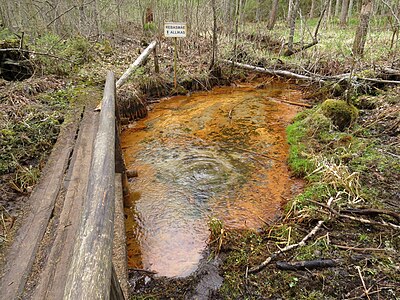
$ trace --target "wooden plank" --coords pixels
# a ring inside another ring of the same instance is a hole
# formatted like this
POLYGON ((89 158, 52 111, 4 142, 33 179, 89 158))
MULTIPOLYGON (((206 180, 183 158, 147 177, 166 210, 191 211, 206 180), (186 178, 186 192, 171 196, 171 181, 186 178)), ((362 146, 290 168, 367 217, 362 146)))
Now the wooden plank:
POLYGON ((85 112, 70 166, 71 173, 70 178, 66 178, 69 182, 65 196, 64 203, 60 218, 55 240, 48 256, 36 289, 32 298, 35 299, 62 299, 64 292, 66 277, 71 263, 75 239, 79 229, 81 215, 80 214, 87 188, 93 149, 93 142, 97 131, 98 121, 98 114, 87 108, 85 112))
POLYGON ((61 186, 68 164, 70 155, 75 142, 77 129, 79 125, 79 120, 70 124, 62 130, 44 169, 39 183, 32 193, 30 199, 31 209, 18 232, 14 242, 7 256, 4 275, 0 281, 0 287, 2 299, 15 299, 19 298, 23 291, 34 261, 35 256, 46 229, 53 210, 56 199, 61 188, 61 186))
POLYGON ((99 128, 96 136, 89 180, 85 203, 83 209, 81 222, 70 270, 69 269, 64 295, 64 299, 109 299, 112 273, 112 249, 114 224, 115 194, 114 186, 115 182, 115 81, 113 72, 108 72, 104 93, 102 109, 100 115, 99 128))

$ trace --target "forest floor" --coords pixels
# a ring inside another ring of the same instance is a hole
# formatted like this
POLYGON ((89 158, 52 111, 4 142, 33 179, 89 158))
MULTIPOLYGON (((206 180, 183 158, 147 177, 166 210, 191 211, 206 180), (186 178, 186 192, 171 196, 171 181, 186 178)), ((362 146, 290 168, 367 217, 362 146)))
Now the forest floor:
MULTIPOLYGON (((194 275, 181 279, 158 278, 148 273, 131 271, 132 299, 184 299, 189 298, 234 299, 397 299, 400 295, 400 261, 398 253, 400 249, 399 223, 400 199, 400 148, 398 135, 400 130, 400 91, 398 87, 378 85, 373 86, 361 85, 351 99, 352 104, 358 108, 358 118, 342 130, 324 112, 321 103, 328 98, 342 99, 348 91, 341 83, 323 87, 312 84, 301 84, 309 93, 309 101, 314 107, 301 113, 288 128, 287 133, 291 148, 289 163, 294 175, 307 180, 303 194, 288 200, 279 219, 258 232, 225 230, 214 238, 221 240, 221 247, 210 246, 204 262, 194 275), (295 270, 283 270, 277 261, 290 262, 318 261, 317 268, 303 266, 295 270), (317 227, 316 233, 301 246, 284 253, 276 254, 280 249, 299 242, 317 227), (270 256, 272 260, 264 269, 256 272, 250 271, 270 256), (330 266, 324 266, 323 262, 329 259, 330 266)), ((59 75, 46 76, 38 74, 22 82, 0 82, 1 111, 0 202, 0 248, 2 257, 22 219, 26 200, 39 179, 41 170, 62 126, 71 119, 67 116, 77 99, 89 87, 103 85, 106 69, 114 70, 118 77, 137 56, 137 50, 143 48, 143 40, 114 35, 91 45, 87 64, 68 72, 62 69, 56 70, 59 75)), ((183 88, 178 91, 172 89, 172 42, 164 40, 159 50, 161 73, 156 74, 150 61, 136 72, 132 81, 119 92, 121 99, 132 100, 132 88, 136 88, 149 103, 168 94, 211 88, 214 84, 245 80, 249 74, 223 67, 224 80, 218 81, 209 75, 209 37, 199 37, 194 40, 180 41, 180 66, 178 77, 183 88)), ((289 58, 282 58, 270 48, 268 56, 263 54, 267 45, 280 45, 279 39, 270 36, 264 42, 258 37, 258 51, 252 48, 255 43, 248 35, 243 37, 238 55, 242 62, 304 73, 304 68, 323 75, 334 75, 349 72, 349 66, 356 64, 361 75, 373 77, 384 67, 400 69, 399 61, 384 54, 379 57, 356 61, 340 49, 330 55, 322 45, 289 58)), ((221 56, 229 59, 232 55, 231 41, 223 40, 221 44, 221 56)))

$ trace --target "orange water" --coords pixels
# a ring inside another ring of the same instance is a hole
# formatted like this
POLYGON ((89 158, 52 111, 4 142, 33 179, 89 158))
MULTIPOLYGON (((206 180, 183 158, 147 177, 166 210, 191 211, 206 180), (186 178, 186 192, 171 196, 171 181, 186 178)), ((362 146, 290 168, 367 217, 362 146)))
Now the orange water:
POLYGON ((302 93, 294 87, 286 84, 274 83, 263 89, 256 89, 251 85, 217 88, 210 92, 204 92, 164 99, 154 107, 147 117, 124 131, 121 138, 127 169, 137 169, 139 176, 129 182, 133 207, 127 210, 128 266, 153 270, 161 276, 186 276, 196 270, 209 235, 207 222, 211 216, 221 219, 227 228, 259 228, 279 213, 283 199, 291 194, 294 186, 286 163, 288 150, 284 129, 299 110, 297 106, 285 104, 278 100, 301 101, 302 93))

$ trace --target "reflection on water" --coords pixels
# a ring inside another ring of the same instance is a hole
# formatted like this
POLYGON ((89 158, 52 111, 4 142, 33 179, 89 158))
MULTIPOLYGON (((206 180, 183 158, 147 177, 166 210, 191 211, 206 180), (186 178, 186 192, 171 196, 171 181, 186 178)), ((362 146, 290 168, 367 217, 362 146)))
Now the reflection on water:
POLYGON ((131 267, 141 267, 155 271, 162 276, 187 276, 195 270, 205 247, 209 235, 207 223, 209 217, 214 216, 222 220, 227 228, 260 228, 265 220, 273 218, 278 212, 283 197, 289 194, 293 184, 290 180, 286 163, 288 148, 285 138, 285 127, 297 112, 297 108, 277 101, 281 99, 300 100, 301 93, 287 85, 278 84, 265 89, 256 89, 250 86, 231 88, 218 88, 210 92, 197 93, 188 97, 183 96, 166 99, 156 106, 146 119, 142 120, 122 133, 122 145, 128 169, 137 169, 139 176, 130 182, 131 199, 134 204, 131 209, 127 209, 128 263, 131 267))

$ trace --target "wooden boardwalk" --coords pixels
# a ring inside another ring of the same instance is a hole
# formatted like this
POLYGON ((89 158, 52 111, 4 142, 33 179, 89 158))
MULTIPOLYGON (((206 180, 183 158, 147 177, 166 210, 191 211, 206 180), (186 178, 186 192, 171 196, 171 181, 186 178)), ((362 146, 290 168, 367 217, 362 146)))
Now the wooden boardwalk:
MULTIPOLYGON (((76 112, 76 120, 63 128, 50 156, 47 164, 43 171, 40 182, 32 193, 30 199, 30 210, 17 234, 14 242, 7 256, 7 260, 0 282, 1 299, 63 299, 68 277, 70 270, 81 225, 90 175, 96 137, 99 125, 99 112, 94 112, 92 108, 81 109, 76 112)), ((124 231, 124 224, 122 200, 121 174, 116 174, 114 228, 124 231)), ((125 259, 125 234, 115 233, 114 246, 121 260, 125 259)), ((114 263, 123 291, 127 297, 127 283, 125 263, 114 263)))

